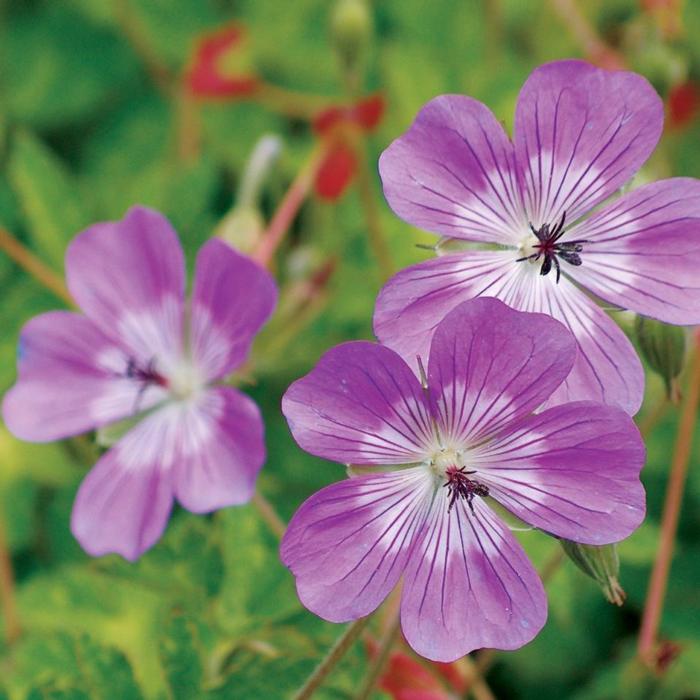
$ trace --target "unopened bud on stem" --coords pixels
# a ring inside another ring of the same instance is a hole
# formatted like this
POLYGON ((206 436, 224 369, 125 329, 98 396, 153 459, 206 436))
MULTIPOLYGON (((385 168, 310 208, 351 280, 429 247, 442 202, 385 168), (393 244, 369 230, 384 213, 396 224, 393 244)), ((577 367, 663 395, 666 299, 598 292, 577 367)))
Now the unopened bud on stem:
POLYGON ((575 563, 578 568, 596 581, 601 588, 606 598, 609 602, 619 606, 624 603, 626 595, 619 583, 618 577, 619 573, 619 561, 616 544, 598 546, 581 544, 561 538, 560 543, 568 557, 575 563))
POLYGON ((665 384, 668 397, 673 401, 677 403, 680 397, 677 383, 677 379, 683 368, 686 352, 686 339, 685 332, 682 327, 669 325, 646 317, 637 316, 635 323, 635 330, 641 353, 652 370, 661 376, 665 384))
POLYGON ((366 0, 337 0, 331 15, 331 36, 334 47, 337 52, 344 71, 356 72, 367 48, 372 31, 372 17, 366 0))

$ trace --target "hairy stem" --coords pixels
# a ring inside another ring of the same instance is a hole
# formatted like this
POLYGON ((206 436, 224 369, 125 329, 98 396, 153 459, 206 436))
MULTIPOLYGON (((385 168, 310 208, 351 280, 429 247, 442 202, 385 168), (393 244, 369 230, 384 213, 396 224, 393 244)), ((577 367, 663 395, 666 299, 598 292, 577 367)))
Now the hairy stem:
POLYGON ((62 278, 6 230, 0 227, 0 249, 5 253, 43 286, 59 298, 66 302, 68 306, 73 306, 74 303, 62 278))
POLYGON ((394 618, 385 631, 379 643, 376 656, 366 673, 363 683, 354 700, 368 700, 376 684, 384 670, 389 659, 391 652, 400 630, 400 619, 399 610, 397 609, 394 614, 394 618))
POLYGON ((251 501, 258 511, 260 515, 273 533, 280 539, 284 534, 287 526, 270 502, 257 490, 253 494, 251 501))
POLYGON ((655 667, 655 649, 672 560, 681 507, 700 399, 700 341, 697 340, 691 360, 687 393, 682 408, 677 431, 663 511, 657 557, 653 566, 643 613, 638 642, 638 657, 650 667, 655 667))
POLYGON ((317 172, 321 164, 326 151, 326 146, 320 145, 313 150, 309 158, 299 172, 287 191, 272 218, 259 244, 251 256, 264 267, 269 267, 274 255, 308 195, 317 172))
POLYGON ((331 648, 326 656, 319 664, 309 677, 302 687, 294 696, 294 700, 308 700, 321 685, 329 674, 341 660, 358 638, 371 617, 367 616, 351 623, 331 648))

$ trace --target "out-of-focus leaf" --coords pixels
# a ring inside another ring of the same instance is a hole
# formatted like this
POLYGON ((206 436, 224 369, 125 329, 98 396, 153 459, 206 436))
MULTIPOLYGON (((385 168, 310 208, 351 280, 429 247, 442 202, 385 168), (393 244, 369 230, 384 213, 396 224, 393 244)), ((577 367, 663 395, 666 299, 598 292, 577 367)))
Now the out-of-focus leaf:
POLYGON ((124 39, 114 32, 93 23, 84 15, 68 7, 66 3, 44 3, 15 13, 12 19, 12 29, 5 34, 4 58, 4 94, 11 115, 25 124, 42 127, 56 127, 72 120, 85 121, 93 117, 97 111, 106 109, 111 98, 119 88, 135 78, 137 64, 133 53, 124 39))
POLYGON ((195 620, 177 611, 173 611, 166 623, 159 644, 160 657, 170 690, 172 700, 190 700, 201 696, 203 671, 200 652, 198 648, 199 644, 198 624, 195 620))
POLYGON ((140 700, 144 697, 136 682, 132 669, 124 654, 112 647, 101 645, 86 634, 57 633, 45 635, 32 635, 22 640, 15 654, 16 673, 13 678, 19 691, 28 686, 32 688, 28 697, 37 700, 48 698, 62 700, 84 698, 91 700, 140 700))
POLYGON ((225 570, 225 574, 216 616, 223 628, 237 632, 273 622, 299 609, 300 605, 296 596, 291 576, 279 561, 278 544, 275 537, 251 505, 223 510, 218 515, 225 570))
POLYGON ((61 270, 66 246, 72 237, 89 223, 89 217, 86 213, 77 187, 64 165, 36 136, 25 130, 16 134, 12 147, 8 167, 10 180, 19 200, 28 224, 32 244, 41 257, 61 270))

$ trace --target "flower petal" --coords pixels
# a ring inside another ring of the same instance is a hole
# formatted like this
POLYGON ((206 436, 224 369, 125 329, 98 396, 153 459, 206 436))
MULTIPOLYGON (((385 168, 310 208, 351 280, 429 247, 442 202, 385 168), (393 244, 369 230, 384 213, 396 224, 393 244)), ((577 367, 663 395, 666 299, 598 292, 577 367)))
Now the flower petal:
POLYGON ((124 376, 128 362, 128 354, 106 337, 93 322, 81 315, 65 311, 57 311, 40 315, 29 321, 21 331, 18 358, 18 382, 6 395, 3 404, 3 417, 10 431, 21 439, 40 442, 49 441, 75 435, 126 417, 138 410, 145 410, 163 399, 166 393, 160 386, 139 383, 124 376))
MULTIPOLYGON (((374 316, 375 333, 380 340, 403 356, 414 368, 416 355, 425 356, 436 325, 459 303, 478 296, 494 296, 516 310, 548 314, 565 324, 574 334, 579 344, 579 351, 570 374, 552 396, 551 405, 576 400, 592 400, 619 406, 632 415, 638 411, 642 401, 644 388, 644 372, 634 347, 613 320, 563 275, 557 284, 555 272, 543 277, 539 273, 539 266, 524 262, 515 262, 515 255, 510 251, 493 252, 469 251, 429 260, 401 271, 388 282, 379 294, 374 316)), ((571 266, 564 262, 566 272, 571 266)))
POLYGON ((297 590, 302 603, 314 613, 332 622, 343 622, 364 616, 376 609, 397 583, 406 565, 416 532, 422 524, 430 504, 430 497, 434 490, 432 480, 424 468, 417 467, 389 473, 360 476, 330 485, 315 494, 304 503, 291 520, 281 546, 281 559, 296 576, 297 590))
POLYGON ((250 398, 233 388, 222 387, 207 391, 190 411, 180 437, 178 458, 175 466, 173 479, 175 494, 179 502, 190 511, 198 513, 208 512, 224 507, 247 502, 252 496, 257 475, 265 461, 265 450, 262 419, 257 405, 250 398))
POLYGON ((400 354, 409 365, 416 367, 416 357, 420 356, 426 364, 434 330, 447 313, 460 303, 481 295, 500 296, 518 274, 518 267, 513 264, 514 254, 502 251, 467 251, 447 255, 428 260, 404 269, 392 277, 381 290, 377 298, 373 321, 375 334, 380 341, 400 354))
POLYGON ((485 436, 494 434, 510 422, 528 414, 545 402, 566 377, 571 369, 576 355, 576 342, 569 330, 548 315, 517 312, 495 298, 481 297, 459 305, 442 320, 435 331, 431 347, 428 377, 431 400, 445 439, 452 444, 462 445, 477 442, 485 436))
POLYGON ((241 254, 219 239, 211 239, 200 250, 197 259, 192 300, 191 340, 193 357, 198 367, 204 371, 206 380, 216 379, 229 373, 245 360, 255 335, 271 314, 277 299, 277 288, 270 274, 252 260, 241 254))
POLYGON ((478 497, 473 501, 474 514, 463 500, 458 500, 448 513, 448 498, 436 497, 424 527, 422 540, 413 548, 404 578, 401 612, 402 629, 408 643, 420 655, 436 661, 452 661, 478 648, 515 649, 529 642, 539 631, 546 621, 547 605, 543 586, 521 547, 507 528, 478 497))
POLYGON ((173 451, 172 415, 169 407, 158 411, 143 420, 99 460, 80 486, 74 505, 71 520, 71 530, 86 552, 93 556, 116 553, 133 562, 159 539, 166 525, 172 506, 171 470, 173 451))
POLYGON ((700 184, 700 180, 689 178, 672 178, 640 187, 567 232, 566 238, 590 241, 583 245, 582 266, 566 269, 571 277, 601 297, 617 305, 666 322, 683 325, 700 323, 700 184))
POLYGON ((374 343, 359 341, 342 344, 328 351, 310 373, 290 386, 283 398, 282 409, 295 439, 304 450, 318 456, 343 463, 368 464, 404 464, 422 461, 433 438, 433 429, 428 404, 417 378, 399 356, 390 349, 374 343))
POLYGON ((620 407, 632 416, 638 411, 642 403, 644 391, 644 372, 638 356, 631 342, 615 322, 594 302, 562 276, 559 284, 555 283, 553 275, 538 278, 541 282, 541 288, 539 293, 521 301, 526 310, 536 310, 551 314, 570 328, 578 342, 579 351, 572 369, 565 381, 553 394, 549 405, 581 400, 590 400, 620 407))
POLYGON ((525 204, 529 220, 537 227, 558 222, 566 212, 566 221, 573 222, 608 197, 631 177, 649 157, 658 142, 663 127, 663 103, 651 86, 642 76, 629 72, 604 70, 582 61, 568 60, 550 63, 537 68, 526 81, 520 93, 516 111, 514 134, 515 151, 526 191, 525 204))
POLYGON ((314 182, 315 192, 320 198, 328 200, 336 200, 342 196, 352 181, 357 170, 357 158, 355 152, 351 146, 342 142, 338 142, 331 147, 318 169, 314 182))
POLYGON ((479 472, 479 479, 488 485, 490 494, 521 519, 556 536, 588 544, 602 545, 624 539, 638 527, 645 515, 645 497, 639 474, 645 459, 645 449, 639 432, 631 418, 620 409, 591 402, 576 402, 552 408, 505 429, 500 436, 472 452, 473 465, 479 472))
POLYGON ((469 97, 457 95, 443 95, 430 101, 422 108, 409 130, 390 145, 380 157, 379 168, 385 195, 390 206, 398 215, 413 225, 451 237, 477 241, 504 243, 517 243, 527 229, 516 174, 513 146, 496 118, 483 104, 469 97))
POLYGON ((178 361, 182 348, 182 311, 185 283, 185 269, 183 253, 176 234, 167 219, 157 212, 143 207, 132 207, 121 221, 97 223, 77 236, 69 246, 66 257, 66 275, 70 292, 80 307, 105 335, 129 347, 137 360, 146 363, 157 357, 161 370, 178 361))

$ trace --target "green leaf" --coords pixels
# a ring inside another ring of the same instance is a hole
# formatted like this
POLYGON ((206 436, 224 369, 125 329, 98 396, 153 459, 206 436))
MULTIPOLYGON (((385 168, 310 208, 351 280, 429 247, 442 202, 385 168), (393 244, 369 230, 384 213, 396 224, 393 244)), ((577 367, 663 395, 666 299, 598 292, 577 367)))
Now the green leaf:
POLYGON ((42 3, 23 7, 35 7, 34 11, 17 11, 12 19, 12 27, 3 38, 3 97, 7 97, 7 108, 14 119, 22 123, 38 127, 55 127, 77 121, 82 123, 107 106, 107 102, 121 86, 133 85, 138 69, 138 63, 126 40, 113 31, 90 20, 85 16, 61 3, 42 3))
POLYGON ((140 700, 144 697, 136 682, 131 666, 123 653, 110 646, 103 646, 86 634, 57 633, 46 635, 33 635, 23 639, 15 654, 16 671, 14 679, 20 689, 25 683, 31 683, 32 689, 28 698, 45 699, 69 699, 88 698, 92 700, 140 700))
POLYGON ((19 131, 12 145, 8 167, 9 177, 27 221, 31 242, 41 257, 58 269, 62 269, 65 248, 72 237, 89 223, 89 219, 83 207, 79 193, 72 178, 63 164, 38 138, 28 131, 19 131))
POLYGON ((277 541, 253 507, 249 505, 222 510, 217 516, 220 525, 225 571, 217 616, 222 626, 234 633, 269 623, 299 609, 299 604, 294 589, 291 576, 279 561, 277 541))
POLYGON ((199 648, 200 643, 198 625, 196 621, 175 609, 165 625, 164 633, 159 642, 160 657, 173 700, 189 700, 200 696, 203 672, 199 648))

